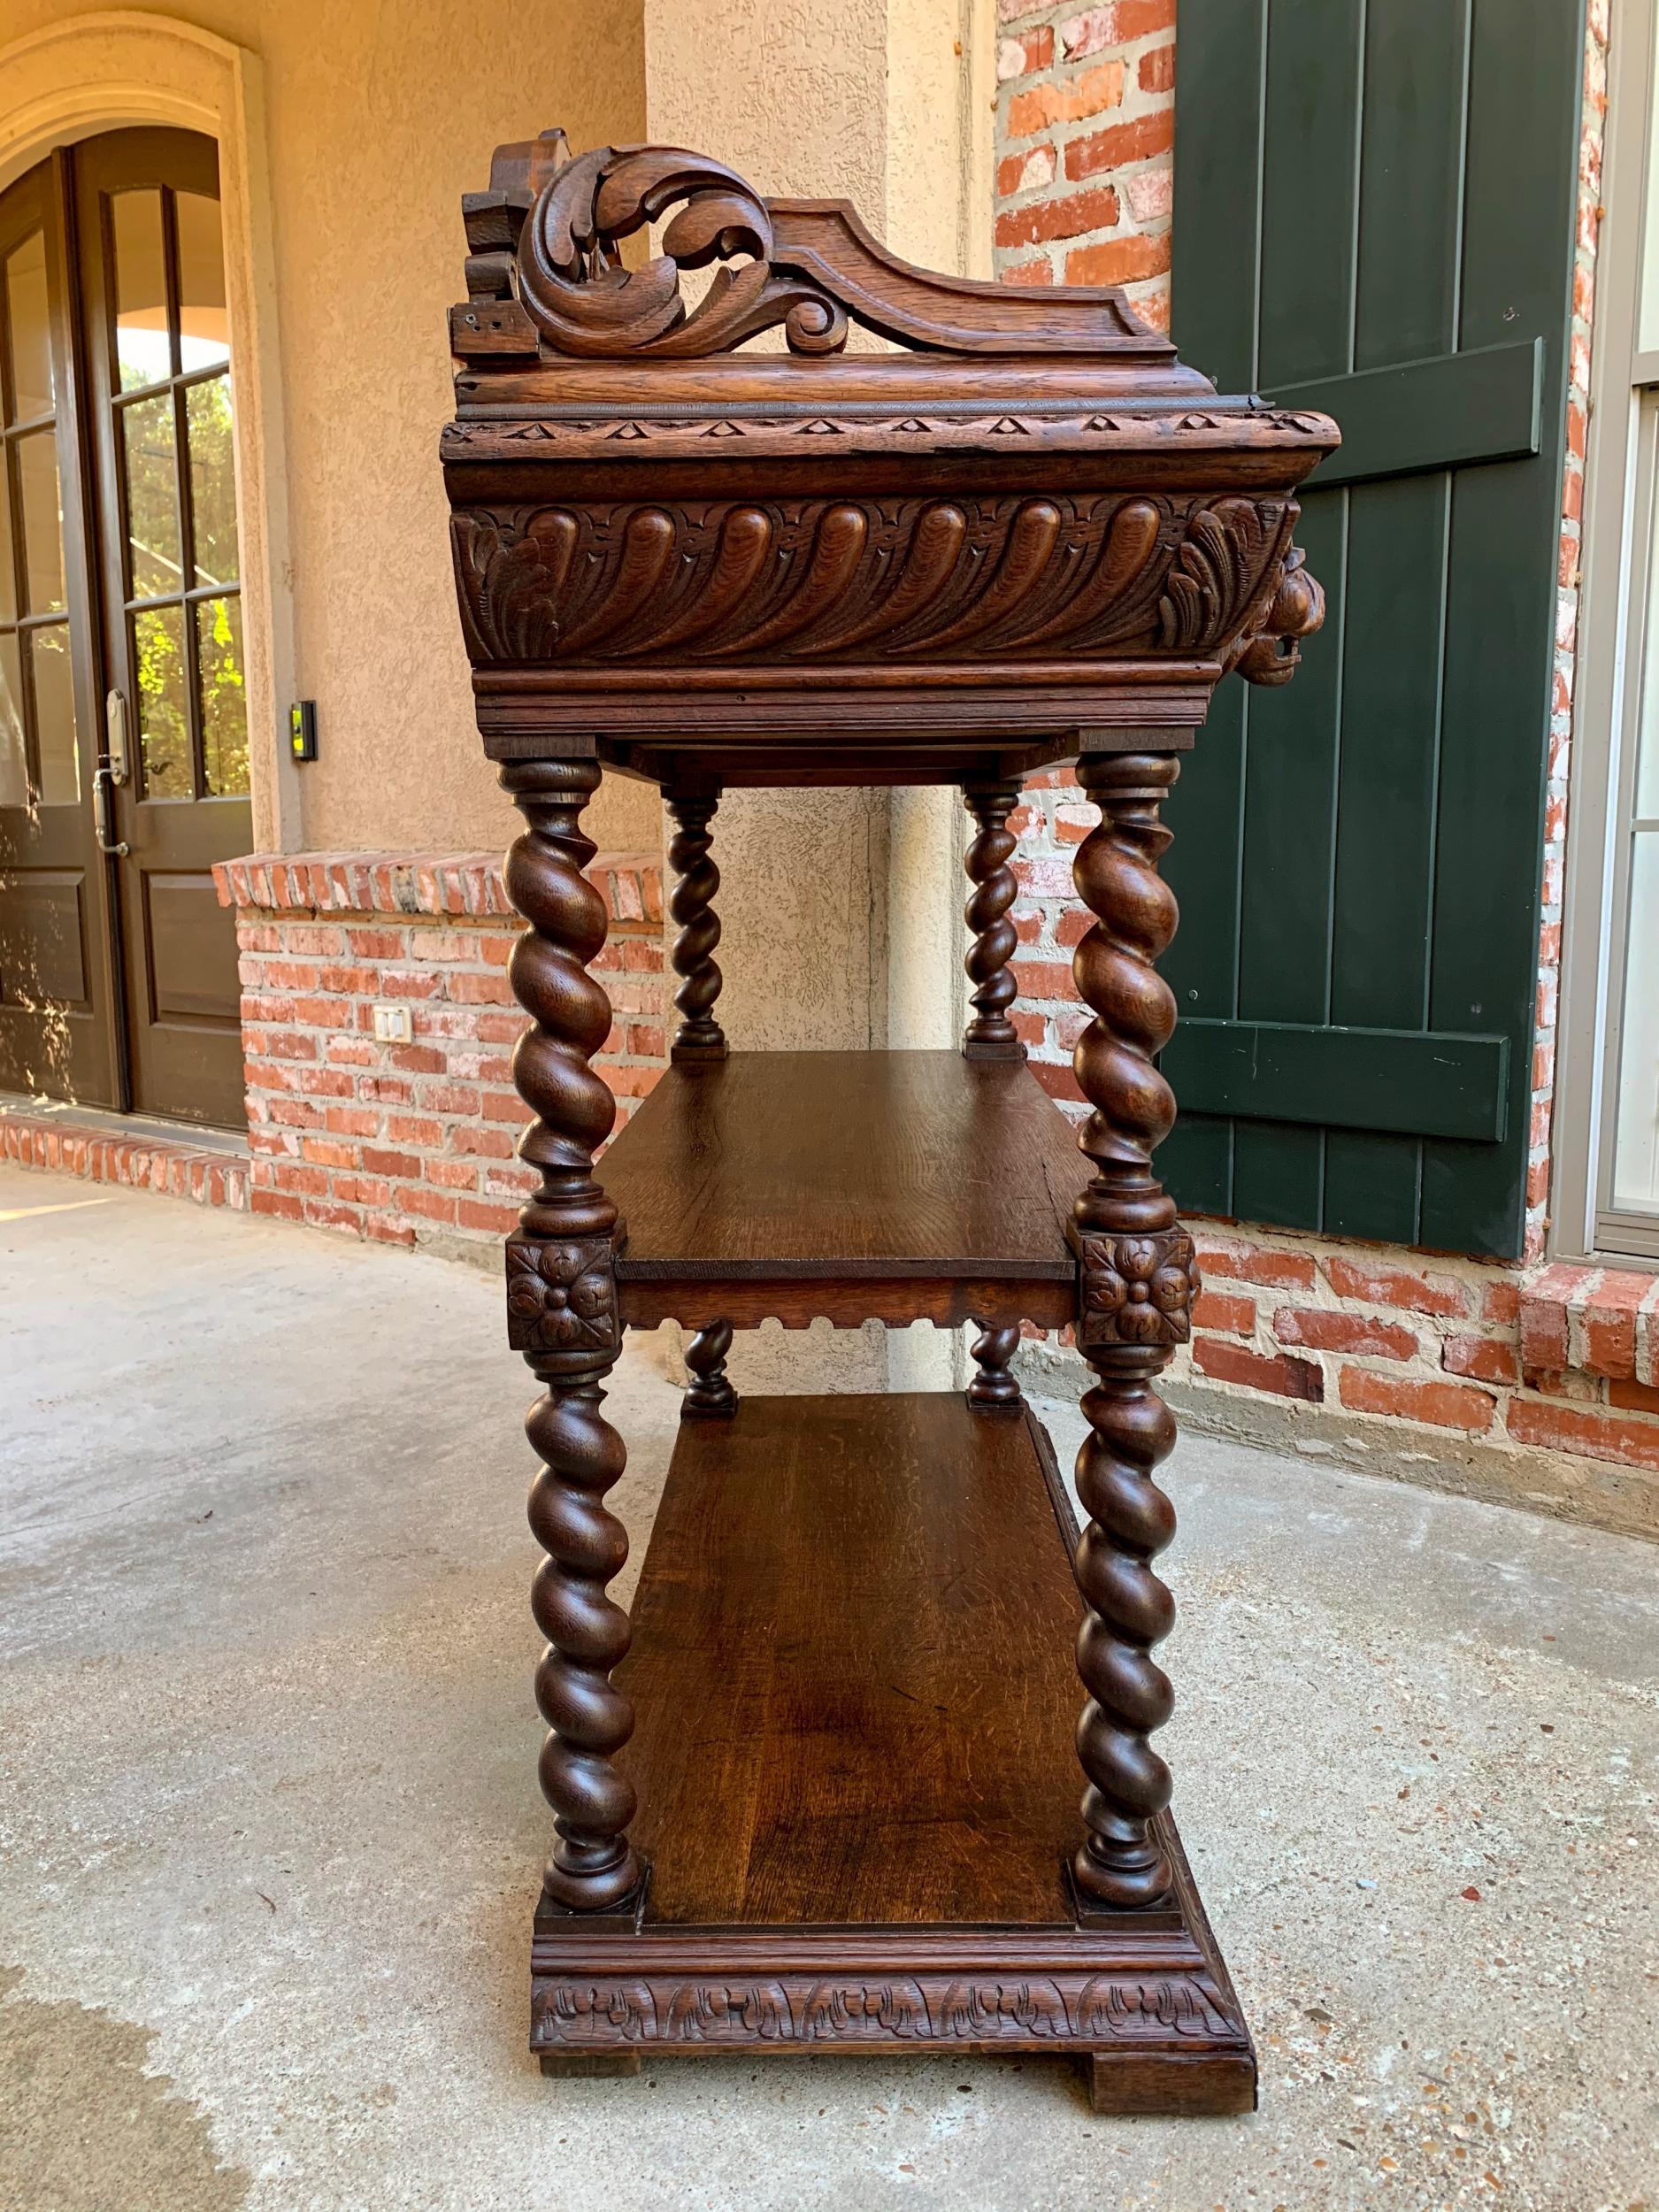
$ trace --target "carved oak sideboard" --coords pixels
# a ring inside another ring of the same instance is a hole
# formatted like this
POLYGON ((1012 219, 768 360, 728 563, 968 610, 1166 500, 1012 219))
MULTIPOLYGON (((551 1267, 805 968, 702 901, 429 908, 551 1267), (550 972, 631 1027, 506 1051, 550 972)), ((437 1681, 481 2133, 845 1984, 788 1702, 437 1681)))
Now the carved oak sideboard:
POLYGON ((1173 1613, 1154 1565, 1175 1524, 1156 1476, 1175 1432, 1153 1382, 1189 1327, 1194 1250, 1150 1165, 1176 1108, 1156 1064, 1176 1012, 1155 965, 1176 926, 1159 810, 1222 677, 1284 682, 1323 606, 1293 541, 1297 484, 1338 440, 1327 419, 1219 396, 1111 290, 1014 290, 919 272, 889 255, 843 203, 764 200, 721 165, 676 148, 569 150, 557 132, 496 150, 488 189, 465 199, 467 300, 451 311, 457 410, 442 439, 461 617, 484 744, 526 819, 506 878, 526 928, 511 969, 529 1025, 514 1070, 533 1120, 518 1148, 541 1179, 506 1248, 509 1333, 543 1388, 527 1424, 541 1466, 532 1488, 543 1789, 557 1818, 532 1943, 532 2044, 549 2072, 624 2071, 664 2053, 1025 2050, 1083 2057, 1100 2109, 1233 2112, 1255 2101, 1255 2055, 1167 1810, 1171 1776, 1150 1740, 1172 1703, 1153 1652, 1173 1613), (713 822, 728 787, 955 784, 976 826, 966 856, 972 1013, 960 1052, 728 1054, 720 1025, 713 822), (594 964, 606 933, 580 815, 606 768, 658 783, 672 818, 677 1030, 666 1073, 595 1171, 615 1110, 592 1061, 611 1018, 594 964), (1090 1022, 1077 1048, 1080 1134, 1030 1073, 1013 1024, 1011 813, 1025 775, 1071 760, 1101 819, 1076 853, 1076 892, 1094 918, 1075 956, 1090 1022), (830 1322, 978 1326, 966 1394, 744 1398, 725 1372, 733 1328, 830 1322), (608 1593, 627 1545, 606 1500, 626 1457, 601 1403, 626 1328, 670 1320, 693 1331, 681 1429, 630 1619, 608 1593), (1084 1526, 1010 1368, 1022 1322, 1074 1332, 1094 1375, 1076 1479, 1084 1526), (623 242, 660 222, 657 257, 623 242), (887 347, 846 349, 855 323, 887 347))

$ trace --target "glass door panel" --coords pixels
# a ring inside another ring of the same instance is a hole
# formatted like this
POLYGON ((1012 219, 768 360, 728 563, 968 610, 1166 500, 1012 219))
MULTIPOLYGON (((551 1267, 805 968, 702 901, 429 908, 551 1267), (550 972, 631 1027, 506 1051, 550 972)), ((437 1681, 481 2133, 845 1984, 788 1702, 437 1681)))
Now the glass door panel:
POLYGON ((0 263, 0 394, 3 397, 5 492, 0 580, 0 805, 33 807, 78 803, 80 795, 74 703, 71 681, 64 535, 43 226, 33 229, 0 263))
POLYGON ((188 134, 147 130, 113 134, 77 149, 93 401, 101 465, 106 653, 111 686, 122 695, 131 738, 132 775, 114 798, 120 838, 131 849, 120 861, 135 1100, 150 1110, 235 1124, 242 1118, 242 1049, 234 930, 216 902, 211 865, 249 849, 249 746, 242 653, 228 317, 215 149, 188 134))
POLYGON ((106 1104, 122 1102, 111 880, 97 845, 91 811, 96 644, 79 438, 75 342, 64 248, 68 157, 56 155, 0 194, 0 1087, 106 1104))

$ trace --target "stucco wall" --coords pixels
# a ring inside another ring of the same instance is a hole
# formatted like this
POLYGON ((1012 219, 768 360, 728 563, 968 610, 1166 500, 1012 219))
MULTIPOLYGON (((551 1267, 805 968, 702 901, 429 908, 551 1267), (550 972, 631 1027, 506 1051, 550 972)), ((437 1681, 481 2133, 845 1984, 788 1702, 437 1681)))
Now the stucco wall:
MULTIPOLYGON (((564 0, 539 15, 507 0, 420 0, 419 6, 384 8, 374 1, 190 0, 188 20, 252 50, 263 61, 288 484, 296 687, 319 702, 319 759, 299 776, 300 823, 285 825, 289 845, 456 849, 503 844, 515 820, 477 743, 455 608, 435 444, 449 404, 445 311, 462 293, 461 192, 485 184, 491 146, 562 122, 578 144, 644 134, 643 52, 640 0, 564 0)), ((657 800, 646 786, 611 779, 589 814, 595 835, 608 847, 654 846, 660 833, 657 800)), ((90 12, 54 0, 8 0, 4 36, 14 40, 90 12)))
MULTIPOLYGON (((898 252, 942 268, 988 273, 990 0, 841 0, 815 10, 777 8, 764 0, 645 0, 647 111, 653 138, 697 146, 728 162, 769 195, 847 197, 898 252)), ((721 1019, 733 1045, 780 1048, 949 1044, 957 1030, 961 842, 953 794, 877 791, 731 794, 717 818, 715 856, 724 875, 721 1019)))

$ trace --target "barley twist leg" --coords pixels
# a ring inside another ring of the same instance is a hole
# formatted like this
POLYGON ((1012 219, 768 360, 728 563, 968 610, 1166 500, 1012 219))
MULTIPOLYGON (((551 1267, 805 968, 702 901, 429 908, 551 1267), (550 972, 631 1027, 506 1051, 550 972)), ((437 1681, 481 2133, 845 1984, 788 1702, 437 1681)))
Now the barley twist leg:
POLYGON ((541 1178, 507 1246, 509 1334, 545 1389, 527 1417, 527 1432, 541 1463, 530 1491, 529 1523, 546 1555, 534 1579, 533 1614, 547 1642, 535 1678, 537 1703, 549 1729, 539 1763, 542 1790, 554 1813, 557 1840, 542 1881, 549 1903, 577 1913, 612 1909, 639 1887, 643 1870, 626 1836, 635 1793, 613 1762, 633 1732, 633 1707, 610 1679, 631 1640, 627 1615, 606 1593, 628 1555, 626 1531, 603 1502, 626 1466, 626 1446, 602 1414, 603 1384, 622 1346, 613 1265, 617 1210, 594 1176, 594 1155, 614 1125, 613 1097, 589 1064, 611 1024, 608 996, 588 969, 605 941, 606 907, 581 872, 596 849, 580 827, 580 813, 600 779, 593 763, 522 762, 503 767, 501 779, 526 817, 526 829, 509 851, 505 879, 512 902, 529 926, 512 953, 509 977, 531 1024, 514 1051, 514 1082, 534 1116, 518 1148, 541 1178))
POLYGON ((1174 1535, 1174 1509, 1153 1475, 1175 1442, 1175 1420, 1151 1386, 1188 1331, 1197 1271, 1172 1202, 1150 1170, 1151 1155, 1175 1119, 1175 1098, 1155 1063, 1175 1027, 1175 1001, 1153 965, 1172 938, 1178 910, 1156 868, 1170 840, 1159 808, 1179 769, 1170 756, 1122 754, 1085 760, 1079 775, 1102 816, 1074 858, 1076 889, 1095 918, 1075 954, 1076 982, 1094 1016, 1075 1048, 1077 1078, 1091 1109, 1079 1141, 1094 1171, 1076 1205, 1073 1234, 1079 1257, 1079 1345, 1097 1379, 1082 1402, 1090 1429, 1076 1463, 1085 1523, 1075 1567, 1087 1612, 1078 1644, 1079 1673, 1089 1696, 1078 1729, 1086 1837, 1072 1863, 1079 1893, 1099 1904, 1125 1908, 1148 1905, 1168 1892, 1172 1872, 1154 1823, 1170 1800, 1170 1771, 1148 1740, 1172 1710, 1171 1686, 1150 1654, 1173 1622, 1173 1599, 1149 1563, 1174 1535))
POLYGON ((1010 964, 1018 940, 1009 913, 1018 896, 1018 883, 1009 864, 1018 842, 1008 827, 1008 818, 1019 799, 1019 786, 1008 784, 967 786, 964 798, 979 827, 964 859, 965 870, 974 887, 964 911, 973 941, 965 960, 975 1011, 966 1028, 964 1049, 970 1058, 1024 1058, 1025 1053, 1007 1010, 1018 995, 1018 985, 1010 964))
POLYGON ((721 1058, 726 1050, 725 1035, 712 1010, 722 988, 722 973, 713 956, 721 938, 721 924, 711 905, 721 879, 712 858, 710 824, 718 808, 718 794, 672 793, 666 802, 676 827, 667 855, 675 879, 668 910, 679 930, 672 952, 672 967, 682 979, 673 997, 682 1019, 672 1043, 672 1056, 674 1060, 721 1058))

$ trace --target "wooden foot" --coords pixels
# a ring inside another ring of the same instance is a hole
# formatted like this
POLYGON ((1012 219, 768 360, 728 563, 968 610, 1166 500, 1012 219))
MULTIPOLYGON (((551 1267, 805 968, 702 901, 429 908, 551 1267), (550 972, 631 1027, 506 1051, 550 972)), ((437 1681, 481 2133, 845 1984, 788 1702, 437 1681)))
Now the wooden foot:
POLYGON ((1253 2058, 1247 2055, 1210 2053, 1189 2055, 1162 2054, 1092 2055, 1084 2062, 1092 2111, 1110 2116, 1232 2116, 1251 2113, 1256 2108, 1256 2070, 1253 2058))
POLYGON ((977 1370, 964 1394, 971 1404, 982 1410, 1023 1410, 1024 1402, 1018 1381, 1008 1371, 1019 1342, 1018 1326, 986 1327, 971 1348, 977 1370))
POLYGON ((598 2078, 634 2077, 641 2071, 641 2061, 637 2054, 626 2053, 591 2055, 539 2054, 538 2062, 543 2077, 561 2078, 598 2078))
POLYGON ((739 1396, 726 1375, 725 1362, 733 1334, 731 1322, 718 1318, 697 1332, 683 1355, 691 1379, 680 1409, 680 1418, 729 1417, 736 1412, 739 1396))

